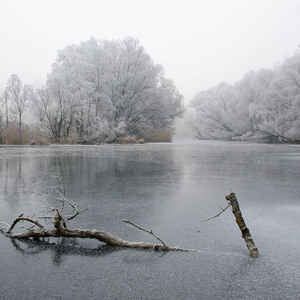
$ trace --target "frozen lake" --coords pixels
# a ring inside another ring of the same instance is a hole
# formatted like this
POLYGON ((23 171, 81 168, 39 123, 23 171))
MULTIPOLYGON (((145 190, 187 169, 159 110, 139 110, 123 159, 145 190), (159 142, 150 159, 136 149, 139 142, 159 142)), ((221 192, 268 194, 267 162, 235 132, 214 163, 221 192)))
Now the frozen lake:
POLYGON ((90 240, 69 239, 51 240, 42 244, 31 242, 14 242, 0 234, 0 299, 300 299, 300 145, 269 145, 248 143, 199 141, 195 142, 176 142, 169 144, 29 147, 0 147, 0 221, 10 222, 23 212, 31 216, 38 211, 39 199, 31 190, 34 184, 54 184, 53 174, 58 173, 63 177, 67 195, 83 207, 91 207, 68 225, 73 228, 79 227, 103 230, 127 240, 151 242, 146 235, 122 223, 122 219, 129 219, 143 227, 151 229, 169 245, 200 250, 192 253, 175 252, 169 253, 112 248, 90 240), (228 210, 218 218, 203 223, 199 222, 219 212, 218 205, 225 207, 227 203, 224 196, 232 191, 236 192, 245 221, 260 252, 258 260, 251 258, 243 240, 232 213, 228 210))

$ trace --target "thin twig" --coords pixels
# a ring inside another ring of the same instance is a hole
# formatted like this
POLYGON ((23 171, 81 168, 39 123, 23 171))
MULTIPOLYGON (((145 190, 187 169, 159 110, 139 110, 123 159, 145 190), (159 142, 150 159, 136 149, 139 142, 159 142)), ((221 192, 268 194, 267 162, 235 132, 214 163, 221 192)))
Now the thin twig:
MULTIPOLYGON (((48 197, 54 200, 59 201, 61 202, 65 200, 64 198, 60 198, 53 195, 49 193, 38 192, 33 190, 29 190, 27 191, 31 191, 40 196, 43 196, 48 197)), ((57 193, 61 194, 60 192, 57 193)), ((57 191, 56 188, 55 191, 57 191)))
POLYGON ((161 242, 164 247, 168 247, 167 246, 159 237, 154 234, 152 230, 150 230, 143 228, 129 220, 123 220, 124 223, 126 223, 130 224, 139 229, 142 231, 143 231, 149 234, 154 236, 157 240, 161 242))
POLYGON ((200 222, 204 222, 220 216, 223 212, 231 206, 231 204, 230 204, 225 208, 223 210, 223 208, 219 206, 219 207, 222 211, 216 215, 215 215, 211 217, 200 221, 200 222))
MULTIPOLYGON (((159 245, 158 244, 157 240, 153 237, 154 236, 148 233, 149 232, 144 232, 147 237, 152 240, 155 245, 159 245)), ((134 226, 133 228, 137 231, 140 231, 140 229, 134 226)))
POLYGON ((67 217, 67 219, 68 221, 73 219, 79 214, 83 212, 88 210, 89 208, 88 206, 86 209, 79 211, 78 212, 77 208, 75 214, 69 217, 67 217))

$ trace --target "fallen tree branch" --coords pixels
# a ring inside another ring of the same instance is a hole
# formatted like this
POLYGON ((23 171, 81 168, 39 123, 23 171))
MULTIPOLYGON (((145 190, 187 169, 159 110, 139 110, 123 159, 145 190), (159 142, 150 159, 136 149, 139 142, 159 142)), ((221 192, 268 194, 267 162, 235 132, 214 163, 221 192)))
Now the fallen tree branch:
MULTIPOLYGON (((54 186, 42 186, 47 192, 38 192, 38 194, 52 201, 51 205, 42 199, 41 201, 47 210, 48 214, 51 213, 53 221, 54 228, 49 229, 44 227, 41 223, 36 220, 21 215, 14 220, 11 226, 6 223, 2 223, 7 226, 8 230, 1 230, 6 236, 15 239, 21 240, 33 238, 36 239, 53 237, 82 238, 95 239, 110 246, 145 249, 151 249, 167 251, 192 251, 185 249, 177 248, 169 246, 150 230, 144 228, 128 220, 123 221, 147 233, 156 238, 161 244, 154 243, 134 242, 126 241, 108 233, 99 230, 79 229, 72 229, 68 228, 66 223, 88 209, 85 209, 80 211, 77 204, 73 201, 66 198, 66 192, 63 180, 61 176, 57 175, 53 177, 58 179, 59 183, 54 186), (21 221, 29 222, 39 227, 38 229, 27 229, 26 231, 19 233, 12 233, 12 231, 15 227, 21 221), (54 201, 59 204, 56 207, 52 205, 53 200, 54 201)), ((43 216, 44 220, 50 218, 47 216, 43 216)))
MULTIPOLYGON (((60 224, 58 216, 56 214, 56 218, 54 223, 55 229, 46 229, 42 226, 37 230, 28 230, 22 233, 11 233, 11 230, 4 232, 5 235, 13 239, 22 239, 35 238, 35 239, 51 237, 65 237, 89 239, 96 239, 108 245, 113 246, 130 248, 149 249, 168 251, 190 251, 190 250, 173 247, 169 247, 164 242, 163 245, 158 245, 150 243, 138 242, 131 242, 123 240, 115 236, 105 232, 97 230, 81 229, 75 229, 63 228, 60 224)), ((27 221, 33 223, 31 219, 27 218, 19 217, 13 222, 14 225, 22 220, 27 221)), ((11 229, 15 226, 11 226, 10 230, 11 229)), ((138 224, 134 226, 139 227, 138 224)))

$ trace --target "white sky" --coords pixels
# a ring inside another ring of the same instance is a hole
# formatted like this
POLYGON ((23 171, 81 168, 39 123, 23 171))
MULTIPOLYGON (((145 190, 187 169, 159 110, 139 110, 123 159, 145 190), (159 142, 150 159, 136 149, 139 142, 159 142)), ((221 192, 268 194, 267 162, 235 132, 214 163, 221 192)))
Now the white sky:
POLYGON ((155 62, 163 65, 167 77, 171 78, 185 98, 186 103, 198 92, 224 81, 232 83, 238 80, 248 71, 271 67, 296 51, 300 42, 300 0, 101 0, 0 0, 0 90, 2 90, 11 74, 16 73, 24 83, 30 83, 37 87, 43 85, 59 50, 70 44, 76 44, 93 36, 97 39, 118 39, 129 35, 138 39, 155 62))

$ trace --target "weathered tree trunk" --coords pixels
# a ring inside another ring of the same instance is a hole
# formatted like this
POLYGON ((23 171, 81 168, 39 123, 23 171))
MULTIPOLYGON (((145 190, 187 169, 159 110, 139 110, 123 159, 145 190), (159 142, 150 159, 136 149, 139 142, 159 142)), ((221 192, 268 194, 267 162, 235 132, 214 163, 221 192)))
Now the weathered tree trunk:
POLYGON ((231 193, 231 194, 226 196, 226 198, 230 203, 232 207, 232 211, 235 216, 236 220, 236 222, 238 225, 242 233, 242 236, 245 240, 247 248, 248 247, 250 254, 250 256, 254 257, 258 257, 259 253, 257 248, 255 245, 249 230, 246 225, 241 213, 240 209, 235 193, 231 193))

